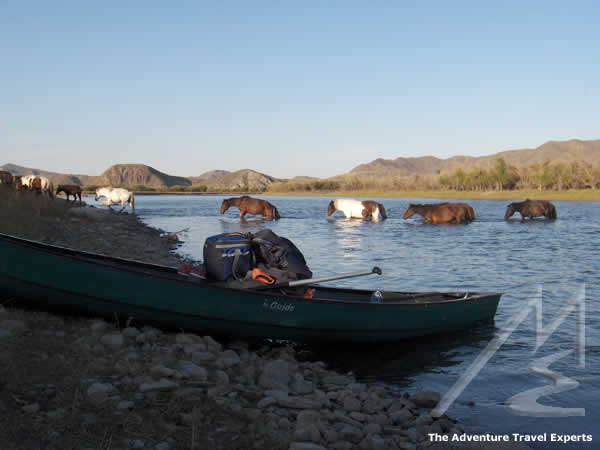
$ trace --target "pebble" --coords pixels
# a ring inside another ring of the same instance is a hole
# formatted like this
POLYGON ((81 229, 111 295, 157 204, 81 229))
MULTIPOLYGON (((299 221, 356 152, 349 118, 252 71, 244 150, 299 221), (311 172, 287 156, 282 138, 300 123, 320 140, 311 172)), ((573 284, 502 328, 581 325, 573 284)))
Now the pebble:
POLYGON ((313 443, 305 442, 295 442, 290 445, 289 450, 328 450, 324 447, 313 443))
POLYGON ((32 403, 34 404, 29 404, 22 407, 22 410, 27 413, 34 413, 39 411, 40 409, 40 405, 37 403, 32 403))
POLYGON ((426 408, 434 408, 439 402, 441 398, 441 394, 439 392, 429 391, 421 391, 423 392, 418 392, 412 395, 410 399, 417 407, 426 408))
POLYGON ((108 383, 94 383, 87 389, 86 393, 89 400, 92 404, 98 405, 103 403, 108 400, 109 396, 118 391, 112 384, 108 383))
POLYGON ((132 401, 122 401, 118 403, 117 408, 120 410, 126 410, 131 409, 134 407, 135 403, 132 401))
POLYGON ((151 391, 169 391, 177 389, 180 386, 176 383, 164 378, 163 378, 158 381, 143 383, 139 385, 139 391, 143 393, 151 391))
POLYGON ((97 322, 93 322, 90 326, 90 329, 94 332, 100 332, 105 331, 107 327, 107 323, 103 321, 95 321, 97 322))
POLYGON ((114 350, 119 349, 123 347, 125 343, 125 337, 121 334, 108 334, 110 335, 105 335, 101 337, 100 341, 104 346, 114 350))
POLYGON ((14 334, 18 334, 23 332, 27 329, 25 322, 21 320, 13 320, 8 319, 0 321, 0 329, 7 330, 14 334))

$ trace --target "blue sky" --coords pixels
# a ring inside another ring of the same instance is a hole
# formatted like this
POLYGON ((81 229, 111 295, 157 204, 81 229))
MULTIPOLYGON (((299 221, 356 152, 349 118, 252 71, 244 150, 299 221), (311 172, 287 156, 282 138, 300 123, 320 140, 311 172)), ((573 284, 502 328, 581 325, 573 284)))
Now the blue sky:
POLYGON ((60 172, 97 175, 114 163, 145 163, 172 175, 192 176, 214 169, 235 170, 249 168, 279 177, 336 175, 379 157, 481 155, 509 149, 537 147, 548 140, 600 139, 600 5, 596 2, 402 2, 383 1, 295 2, 154 2, 38 2, 0 1, 0 164, 11 163, 60 172))

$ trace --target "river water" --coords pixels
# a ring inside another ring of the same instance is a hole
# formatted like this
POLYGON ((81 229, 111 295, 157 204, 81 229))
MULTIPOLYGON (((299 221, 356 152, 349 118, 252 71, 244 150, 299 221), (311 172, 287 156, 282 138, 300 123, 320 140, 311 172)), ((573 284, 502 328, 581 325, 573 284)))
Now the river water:
POLYGON ((386 345, 359 347, 298 348, 302 357, 324 360, 341 371, 353 371, 359 378, 410 391, 429 389, 445 393, 463 377, 470 374, 472 381, 461 383, 457 398, 447 410, 448 415, 458 418, 468 432, 539 434, 575 434, 593 434, 592 443, 566 445, 549 442, 529 445, 535 448, 600 448, 600 432, 594 433, 600 414, 600 311, 598 303, 600 288, 600 203, 556 202, 558 220, 551 222, 540 220, 522 223, 518 213, 509 221, 504 220, 507 201, 468 200, 475 210, 476 220, 468 225, 424 225, 419 215, 406 220, 401 217, 410 202, 425 203, 441 201, 436 199, 378 199, 386 208, 389 219, 376 223, 355 219, 347 220, 338 212, 328 218, 326 210, 331 197, 267 197, 280 211, 281 221, 269 222, 253 216, 241 222, 238 209, 233 208, 224 215, 218 213, 223 196, 140 196, 136 198, 136 212, 145 223, 169 232, 188 229, 178 235, 185 241, 179 252, 201 261, 205 237, 225 232, 252 231, 267 228, 292 240, 303 253, 315 277, 367 270, 376 265, 382 268, 384 275, 341 280, 329 285, 416 291, 446 290, 504 291, 494 322, 461 332, 386 345), (553 385, 551 379, 531 373, 532 364, 543 365, 541 358, 555 359, 549 369, 572 380, 571 389, 539 397, 538 403, 555 408, 541 418, 529 395, 523 415, 519 415, 505 405, 510 398, 529 390, 553 385), (520 313, 524 315, 532 300, 542 298, 542 333, 534 333, 534 314, 530 313, 517 327, 513 319, 520 313), (490 360, 476 368, 471 365, 485 350, 490 360), (486 351, 488 344, 506 338, 497 351, 486 351), (570 313, 562 314, 568 305, 576 305, 570 313), (540 346, 535 351, 536 335, 540 346))

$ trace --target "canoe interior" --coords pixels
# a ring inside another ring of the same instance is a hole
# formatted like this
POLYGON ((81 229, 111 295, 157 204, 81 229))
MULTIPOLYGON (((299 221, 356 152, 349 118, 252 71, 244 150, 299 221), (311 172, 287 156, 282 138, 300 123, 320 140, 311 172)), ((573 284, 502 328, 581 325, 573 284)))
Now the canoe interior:
MULTIPOLYGON (((263 284, 255 281, 226 283, 206 280, 193 276, 179 274, 176 268, 86 252, 37 242, 5 235, 0 233, 0 238, 7 239, 19 244, 64 257, 73 258, 86 262, 128 271, 145 275, 170 279, 176 281, 193 283, 199 287, 230 290, 241 294, 246 293, 255 293, 299 299, 304 298, 299 292, 298 288, 287 288, 265 289, 263 284)), ((381 291, 383 304, 413 304, 454 302, 487 294, 463 292, 407 292, 381 291)), ((374 291, 370 290, 330 287, 319 285, 307 285, 315 290, 314 301, 360 303, 367 303, 372 304, 371 297, 374 291)))

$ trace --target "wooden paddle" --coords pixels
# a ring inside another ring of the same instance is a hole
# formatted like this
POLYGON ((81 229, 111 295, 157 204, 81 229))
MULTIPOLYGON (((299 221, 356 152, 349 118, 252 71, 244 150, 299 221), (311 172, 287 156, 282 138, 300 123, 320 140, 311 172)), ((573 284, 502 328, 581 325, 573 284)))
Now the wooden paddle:
POLYGON ((286 287, 295 287, 307 285, 348 278, 368 275, 376 273, 374 274, 382 275, 382 270, 378 267, 374 266, 370 271, 345 274, 327 277, 306 279, 272 284, 273 285, 260 286, 256 288, 253 288, 253 290, 263 290, 286 287))

